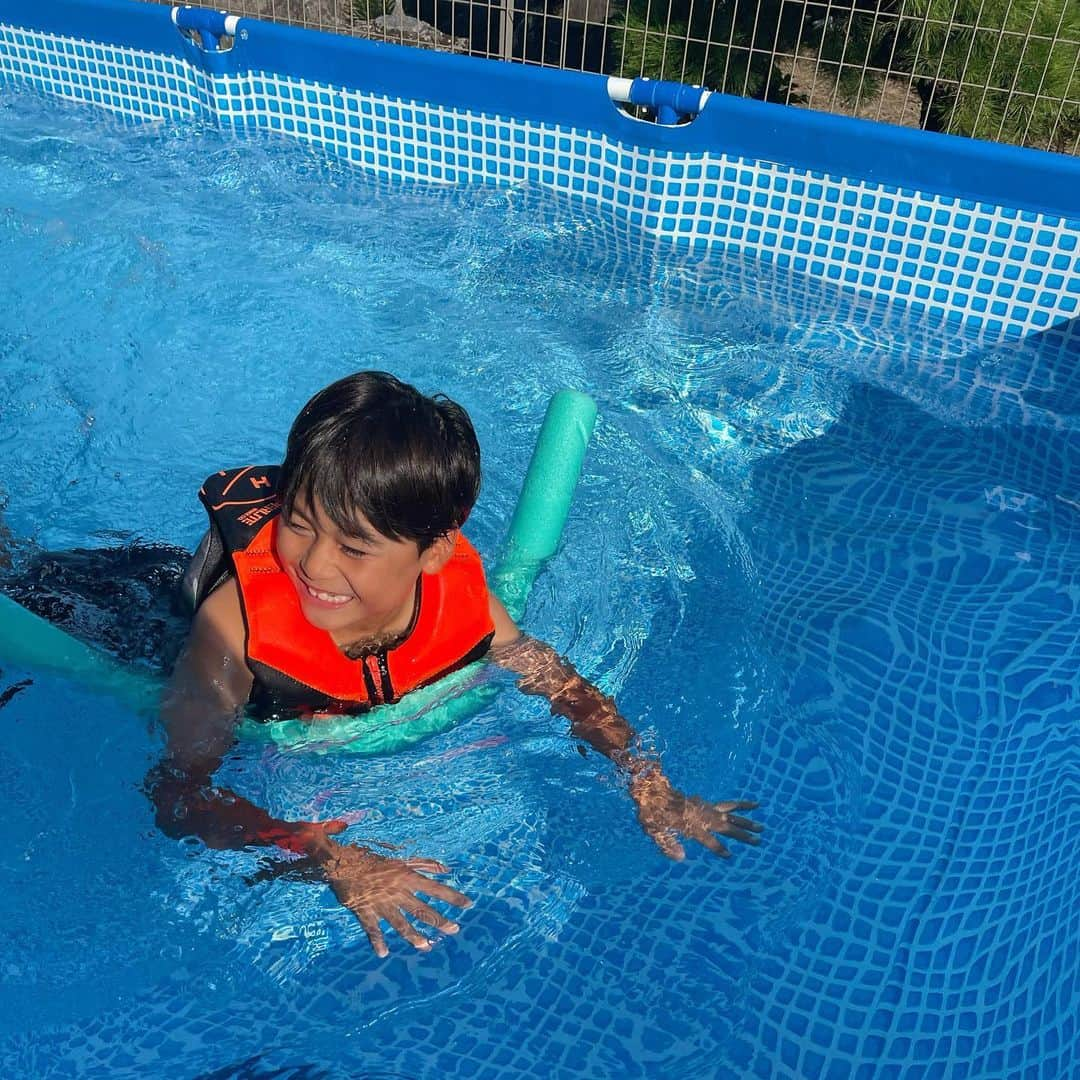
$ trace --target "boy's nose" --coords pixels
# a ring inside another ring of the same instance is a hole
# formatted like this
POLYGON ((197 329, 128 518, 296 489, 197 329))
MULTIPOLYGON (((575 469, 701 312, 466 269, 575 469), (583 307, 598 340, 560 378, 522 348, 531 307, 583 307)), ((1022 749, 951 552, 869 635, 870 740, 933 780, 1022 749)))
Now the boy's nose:
POLYGON ((333 545, 316 539, 309 546, 300 561, 300 567, 306 578, 316 584, 324 582, 333 574, 333 545))

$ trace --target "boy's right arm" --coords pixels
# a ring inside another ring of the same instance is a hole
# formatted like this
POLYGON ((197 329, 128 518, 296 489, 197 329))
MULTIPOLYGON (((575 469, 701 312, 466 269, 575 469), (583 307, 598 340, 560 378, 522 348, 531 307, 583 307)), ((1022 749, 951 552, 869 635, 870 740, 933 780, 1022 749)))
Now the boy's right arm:
POLYGON ((308 852, 313 843, 345 827, 338 823, 317 824, 279 821, 260 808, 232 792, 214 787, 211 779, 234 740, 237 722, 251 690, 252 676, 244 660, 244 628, 236 582, 230 579, 211 594, 196 613, 188 640, 162 702, 162 715, 168 737, 165 757, 147 778, 147 789, 156 809, 157 824, 166 834, 176 837, 195 835, 213 848, 238 848, 249 845, 273 845, 296 852, 308 852))
POLYGON ((461 893, 424 875, 449 873, 446 867, 431 859, 393 859, 360 847, 336 843, 330 837, 346 828, 344 822, 285 822, 240 796, 212 785, 212 777, 235 738, 237 722, 250 693, 253 678, 245 662, 244 625, 236 582, 229 579, 205 600, 194 618, 191 635, 162 704, 168 739, 165 759, 147 776, 147 791, 155 805, 158 826, 173 837, 196 835, 212 848, 238 848, 250 845, 273 845, 308 856, 320 869, 340 902, 357 916, 378 956, 388 952, 379 920, 385 920, 416 948, 427 949, 431 943, 405 916, 446 933, 455 933, 459 926, 418 898, 419 892, 462 908, 472 903, 461 893))

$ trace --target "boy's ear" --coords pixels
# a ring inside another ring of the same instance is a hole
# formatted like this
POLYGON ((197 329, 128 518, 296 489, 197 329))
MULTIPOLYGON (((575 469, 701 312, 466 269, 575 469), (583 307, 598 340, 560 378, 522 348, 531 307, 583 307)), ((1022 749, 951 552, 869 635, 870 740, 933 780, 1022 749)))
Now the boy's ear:
POLYGON ((438 573, 446 564, 453 554, 459 533, 458 529, 453 529, 435 540, 420 556, 421 570, 425 573, 438 573))

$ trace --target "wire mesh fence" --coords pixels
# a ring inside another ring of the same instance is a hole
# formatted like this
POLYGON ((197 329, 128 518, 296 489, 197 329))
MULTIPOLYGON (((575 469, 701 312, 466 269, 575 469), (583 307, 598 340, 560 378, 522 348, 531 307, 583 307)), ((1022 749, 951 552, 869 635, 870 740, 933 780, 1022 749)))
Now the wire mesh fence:
MULTIPOLYGON (((732 94, 934 130, 1076 154, 1080 152, 1080 0, 232 0, 224 5, 233 13, 404 44, 527 63, 631 77, 641 75, 687 82, 732 94)), ((201 6, 221 7, 221 0, 193 0, 201 6)))

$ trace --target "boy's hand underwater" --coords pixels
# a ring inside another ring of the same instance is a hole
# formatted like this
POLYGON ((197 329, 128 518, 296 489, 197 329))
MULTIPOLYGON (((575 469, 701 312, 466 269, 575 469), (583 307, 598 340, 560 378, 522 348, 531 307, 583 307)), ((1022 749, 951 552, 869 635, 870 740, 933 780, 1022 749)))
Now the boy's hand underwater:
MULTIPOLYGON (((638 818, 642 827, 666 856, 679 861, 686 856, 678 835, 698 841, 718 855, 729 857, 729 849, 712 835, 716 833, 750 844, 757 844, 763 826, 731 811, 753 810, 758 804, 752 801, 710 802, 678 792, 663 772, 659 761, 634 750, 635 734, 612 700, 579 675, 571 663, 547 645, 524 634, 495 645, 489 656, 496 663, 520 675, 518 686, 524 693, 548 697, 553 713, 570 718, 572 733, 615 762, 630 777, 629 792, 638 807, 638 818)), ((496 612, 496 627, 501 622, 496 612)))
POLYGON ((377 956, 386 957, 389 953, 379 921, 384 920, 405 940, 419 950, 427 950, 433 943, 411 924, 410 919, 426 924, 443 933, 452 934, 459 930, 458 924, 446 918, 415 894, 421 893, 460 908, 471 907, 471 900, 457 890, 432 880, 424 875, 450 873, 449 869, 435 860, 424 858, 395 859, 357 846, 339 844, 324 836, 310 851, 311 856, 321 867, 327 881, 339 902, 358 918, 377 956))
POLYGON ((695 840, 722 857, 729 857, 731 851, 712 834, 718 833, 749 844, 760 843, 756 834, 762 830, 761 825, 731 811, 753 810, 758 804, 752 801, 737 801, 710 803, 697 797, 687 797, 673 787, 669 779, 658 770, 640 772, 630 783, 630 793, 638 808, 638 818, 644 831, 654 840, 662 852, 670 858, 681 861, 685 856, 685 849, 678 839, 679 835, 695 840))

